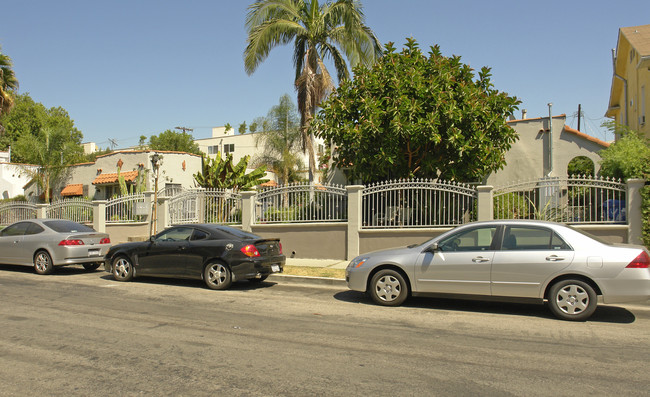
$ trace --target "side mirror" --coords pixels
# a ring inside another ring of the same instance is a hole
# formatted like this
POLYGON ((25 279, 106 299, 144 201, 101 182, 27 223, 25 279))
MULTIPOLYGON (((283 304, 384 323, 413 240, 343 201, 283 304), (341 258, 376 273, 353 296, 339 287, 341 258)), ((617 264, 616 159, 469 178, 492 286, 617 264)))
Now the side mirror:
POLYGON ((439 247, 437 242, 435 242, 430 245, 430 246, 425 249, 425 252, 429 252, 434 253, 439 250, 439 247))

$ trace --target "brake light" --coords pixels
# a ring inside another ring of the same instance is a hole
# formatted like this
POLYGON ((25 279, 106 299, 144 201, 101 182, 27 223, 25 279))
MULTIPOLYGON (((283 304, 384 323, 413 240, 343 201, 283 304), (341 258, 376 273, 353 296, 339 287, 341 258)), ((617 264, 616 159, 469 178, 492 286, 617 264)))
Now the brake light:
POLYGON ((109 244, 111 243, 110 238, 103 238, 100 240, 100 244, 109 244))
POLYGON ((650 258, 647 253, 643 251, 631 262, 625 267, 628 268, 649 268, 650 262, 650 258))
POLYGON ((62 246, 73 246, 84 245, 84 243, 82 240, 76 239, 65 239, 67 240, 63 240, 57 245, 62 246))
POLYGON ((240 251, 245 255, 249 257, 259 257, 260 255, 259 251, 257 249, 254 245, 247 245, 243 247, 242 247, 240 251))
POLYGON ((283 252, 282 244, 283 243, 279 242, 279 253, 282 254, 283 252))

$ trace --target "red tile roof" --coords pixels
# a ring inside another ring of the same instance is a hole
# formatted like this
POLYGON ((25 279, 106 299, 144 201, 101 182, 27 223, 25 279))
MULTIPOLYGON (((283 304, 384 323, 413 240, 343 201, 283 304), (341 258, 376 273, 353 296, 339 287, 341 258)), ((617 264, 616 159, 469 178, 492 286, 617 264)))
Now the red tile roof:
POLYGON ((566 132, 572 133, 584 139, 588 140, 606 148, 610 146, 610 144, 599 139, 584 133, 565 125, 564 128, 566 132))
POLYGON ((61 196, 79 196, 83 195, 83 185, 81 184, 68 184, 61 192, 61 196))
MULTIPOLYGON (((93 185, 104 184, 114 184, 118 182, 118 173, 112 173, 110 174, 102 174, 98 175, 92 183, 93 185)), ((134 181, 138 175, 138 170, 134 171, 122 172, 119 174, 124 177, 125 181, 130 182, 134 181)))

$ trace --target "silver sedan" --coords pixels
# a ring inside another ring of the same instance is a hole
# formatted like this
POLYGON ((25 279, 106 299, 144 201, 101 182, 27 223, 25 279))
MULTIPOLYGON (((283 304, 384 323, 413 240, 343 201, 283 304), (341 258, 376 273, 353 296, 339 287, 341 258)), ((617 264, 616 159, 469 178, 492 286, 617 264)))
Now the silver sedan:
POLYGON ((567 225, 540 221, 508 220, 470 223, 456 228, 422 244, 364 254, 351 261, 346 270, 346 279, 350 289, 365 292, 378 304, 389 306, 401 305, 410 295, 450 296, 477 299, 529 300, 546 303, 554 315, 565 320, 584 320, 594 314, 599 298, 604 304, 650 300, 650 257, 646 247, 622 244, 608 244, 567 225))
POLYGON ((109 235, 105 233, 99 233, 90 227, 72 221, 56 219, 31 219, 17 222, 8 226, 0 231, 0 263, 33 266, 37 274, 50 274, 56 266, 79 264, 83 265, 87 270, 95 270, 103 263, 105 255, 111 245, 109 235))

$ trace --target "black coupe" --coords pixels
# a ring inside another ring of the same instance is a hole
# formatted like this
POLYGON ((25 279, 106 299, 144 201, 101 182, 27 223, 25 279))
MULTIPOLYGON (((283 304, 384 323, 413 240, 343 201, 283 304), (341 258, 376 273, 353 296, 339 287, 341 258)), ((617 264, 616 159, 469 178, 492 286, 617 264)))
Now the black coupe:
POLYGON ((228 289, 233 281, 246 280, 259 283, 264 280, 272 273, 282 272, 286 259, 282 252, 282 247, 279 239, 265 239, 257 235, 226 226, 211 224, 186 224, 168 228, 152 237, 147 241, 118 244, 110 248, 105 257, 105 268, 117 281, 127 281, 137 276, 147 276, 202 279, 210 289, 228 289))

